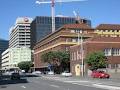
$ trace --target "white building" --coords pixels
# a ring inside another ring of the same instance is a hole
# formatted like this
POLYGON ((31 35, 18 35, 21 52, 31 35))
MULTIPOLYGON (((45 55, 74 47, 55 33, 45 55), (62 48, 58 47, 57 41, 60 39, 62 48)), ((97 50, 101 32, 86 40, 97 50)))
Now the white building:
POLYGON ((10 31, 10 35, 9 46, 10 48, 19 47, 17 48, 22 47, 30 47, 31 44, 30 41, 31 43, 30 38, 31 40, 30 35, 31 37, 30 32, 30 25, 33 19, 32 18, 24 17, 19 17, 18 19, 17 17, 15 24, 11 27, 9 33, 10 31))
POLYGON ((21 48, 10 48, 3 52, 2 55, 2 69, 8 68, 17 67, 17 65, 19 62, 26 61, 31 61, 31 49, 29 48, 23 47, 21 48))

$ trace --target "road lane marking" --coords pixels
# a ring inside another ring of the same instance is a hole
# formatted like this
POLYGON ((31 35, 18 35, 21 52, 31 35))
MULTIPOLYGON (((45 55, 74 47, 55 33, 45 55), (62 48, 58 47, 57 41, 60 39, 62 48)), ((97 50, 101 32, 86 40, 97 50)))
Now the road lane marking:
POLYGON ((114 86, 103 85, 97 84, 93 84, 93 86, 106 89, 113 90, 120 90, 120 87, 114 86))
POLYGON ((63 81, 65 82, 71 83, 74 82, 72 83, 77 82, 79 83, 80 82, 86 83, 84 82, 90 82, 88 81, 63 81))
POLYGON ((49 85, 56 88, 60 88, 60 86, 56 85, 49 85))
POLYGON ((21 86, 23 88, 27 88, 25 86, 21 86))

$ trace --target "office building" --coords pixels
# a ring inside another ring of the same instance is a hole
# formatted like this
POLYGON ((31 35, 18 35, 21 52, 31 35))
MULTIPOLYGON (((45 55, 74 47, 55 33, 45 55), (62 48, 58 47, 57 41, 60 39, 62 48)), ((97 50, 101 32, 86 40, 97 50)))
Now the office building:
POLYGON ((8 47, 9 41, 8 40, 0 39, 0 68, 1 66, 1 56, 2 52, 6 50, 8 47))
POLYGON ((2 69, 13 68, 18 66, 16 65, 20 62, 25 61, 31 61, 31 49, 30 48, 22 47, 20 48, 9 48, 5 51, 2 53, 2 69))
MULTIPOLYGON (((32 49, 34 47, 36 43, 42 39, 42 38, 51 33, 52 33, 52 27, 51 29, 52 25, 51 17, 47 16, 38 16, 32 21, 31 26, 31 41, 32 49)), ((75 25, 76 21, 76 18, 72 17, 66 17, 60 16, 62 17, 55 17, 55 30, 56 30, 65 24, 73 24, 74 23, 75 25)), ((85 23, 90 26, 91 26, 91 21, 86 19, 81 19, 82 24, 83 23, 85 23)))
POLYGON ((31 43, 30 42, 30 23, 32 22, 32 18, 24 17, 18 17, 16 20, 15 25, 13 25, 10 29, 10 35, 9 46, 10 48, 19 47, 17 48, 24 47, 30 47, 31 43))

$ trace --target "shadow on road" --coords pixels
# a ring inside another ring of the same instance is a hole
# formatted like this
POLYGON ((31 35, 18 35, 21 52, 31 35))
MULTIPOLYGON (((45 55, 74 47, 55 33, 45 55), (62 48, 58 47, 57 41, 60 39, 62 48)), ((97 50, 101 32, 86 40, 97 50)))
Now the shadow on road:
POLYGON ((0 86, 3 85, 14 84, 27 83, 28 83, 27 79, 23 79, 15 80, 7 79, 9 80, 0 80, 0 86))

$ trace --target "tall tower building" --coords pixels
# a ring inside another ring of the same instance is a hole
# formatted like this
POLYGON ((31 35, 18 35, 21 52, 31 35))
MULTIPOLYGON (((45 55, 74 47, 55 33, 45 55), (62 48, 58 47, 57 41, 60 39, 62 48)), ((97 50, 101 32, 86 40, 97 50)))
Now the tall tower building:
MULTIPOLYGON (((31 43, 32 49, 36 43, 44 37, 49 34, 52 33, 52 21, 51 17, 47 16, 38 16, 32 21, 31 26, 31 43)), ((55 17, 55 30, 56 30, 65 24, 71 24, 76 23, 76 18, 75 17, 71 17, 57 16, 59 17, 55 17)), ((86 24, 90 26, 91 26, 91 21, 87 19, 81 19, 81 22, 86 24)))
POLYGON ((9 44, 9 48, 12 48, 17 47, 15 48, 24 47, 30 47, 31 43, 30 42, 30 23, 32 22, 32 18, 24 17, 18 17, 16 20, 15 25, 10 28, 10 37, 9 44))

